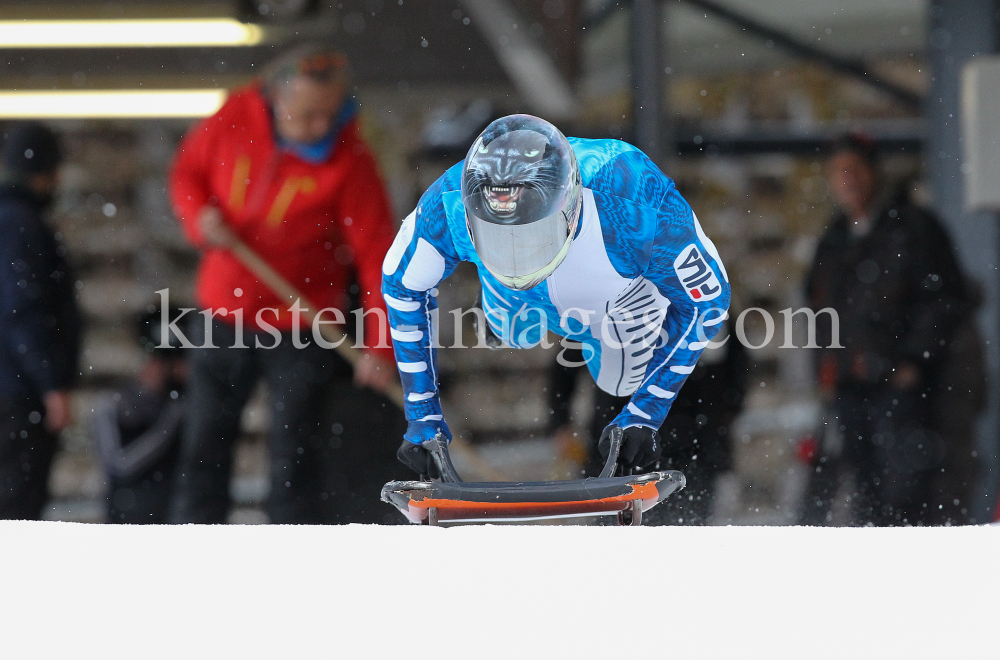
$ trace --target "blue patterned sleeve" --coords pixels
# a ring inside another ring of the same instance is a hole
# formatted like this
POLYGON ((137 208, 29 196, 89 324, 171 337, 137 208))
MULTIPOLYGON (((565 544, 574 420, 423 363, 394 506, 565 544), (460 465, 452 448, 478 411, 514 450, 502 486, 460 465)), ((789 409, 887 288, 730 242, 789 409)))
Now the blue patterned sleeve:
POLYGON ((405 396, 404 409, 409 426, 404 439, 417 444, 432 438, 440 429, 450 441, 451 434, 444 419, 439 398, 435 343, 436 337, 433 320, 437 309, 437 285, 454 271, 461 260, 456 252, 450 235, 441 197, 443 184, 440 178, 422 197, 417 207, 404 221, 383 263, 382 293, 386 302, 391 336, 405 396))
POLYGON ((659 342, 647 367, 644 379, 629 403, 614 420, 621 427, 640 425, 658 429, 666 418, 673 400, 695 366, 702 352, 728 316, 730 289, 728 278, 717 249, 704 232, 691 208, 671 185, 658 208, 653 242, 648 262, 641 273, 671 302, 663 321, 659 342))

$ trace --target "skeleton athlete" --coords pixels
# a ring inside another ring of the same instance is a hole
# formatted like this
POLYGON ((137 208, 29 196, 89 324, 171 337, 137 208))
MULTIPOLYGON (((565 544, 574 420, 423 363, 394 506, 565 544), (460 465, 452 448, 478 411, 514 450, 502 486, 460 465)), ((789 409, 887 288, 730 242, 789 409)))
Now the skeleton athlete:
POLYGON ((383 263, 383 288, 396 358, 406 396, 407 431, 399 453, 400 460, 420 474, 433 474, 433 464, 422 444, 439 433, 451 438, 440 404, 431 311, 437 307, 436 288, 463 260, 476 264, 482 286, 481 302, 490 335, 514 349, 536 346, 548 330, 582 344, 588 369, 601 390, 632 399, 603 432, 599 447, 606 456, 612 427, 624 430, 619 462, 628 469, 654 465, 662 450, 658 432, 674 398, 706 346, 727 316, 730 294, 727 275, 717 250, 672 182, 638 149, 622 141, 567 138, 547 121, 523 114, 497 119, 475 140, 465 160, 449 169, 423 194, 416 209, 405 219, 383 263))

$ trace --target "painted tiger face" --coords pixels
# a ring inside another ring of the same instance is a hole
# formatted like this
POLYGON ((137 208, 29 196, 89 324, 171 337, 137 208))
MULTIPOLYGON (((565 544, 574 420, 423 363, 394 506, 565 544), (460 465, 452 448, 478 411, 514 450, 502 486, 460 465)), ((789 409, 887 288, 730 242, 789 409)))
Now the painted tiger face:
POLYGON ((582 195, 579 171, 572 146, 555 126, 531 115, 512 115, 497 120, 488 126, 472 145, 464 162, 462 178, 462 196, 470 240, 485 268, 504 286, 514 290, 526 290, 544 280, 565 258, 578 225, 582 195))
POLYGON ((532 211, 548 205, 561 180, 558 164, 551 161, 552 150, 545 136, 530 130, 516 130, 504 134, 488 143, 481 141, 470 155, 466 171, 466 189, 474 195, 481 196, 481 208, 493 221, 505 224, 515 224, 534 221, 532 211))

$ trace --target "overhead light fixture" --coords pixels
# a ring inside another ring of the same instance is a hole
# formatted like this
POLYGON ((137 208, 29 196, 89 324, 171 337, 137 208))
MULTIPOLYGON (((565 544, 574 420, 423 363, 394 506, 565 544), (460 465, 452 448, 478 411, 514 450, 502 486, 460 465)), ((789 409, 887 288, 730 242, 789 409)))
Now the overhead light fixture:
POLYGON ((243 23, 231 18, 207 18, 203 19, 83 20, 0 20, 0 48, 89 48, 112 47, 184 47, 207 46, 249 46, 259 44, 263 38, 263 30, 260 26, 243 23))
POLYGON ((54 91, 0 91, 0 118, 39 118, 56 119, 79 118, 187 118, 208 116, 214 114, 226 99, 227 91, 223 89, 190 89, 186 90, 150 90, 146 91, 126 90, 54 91))

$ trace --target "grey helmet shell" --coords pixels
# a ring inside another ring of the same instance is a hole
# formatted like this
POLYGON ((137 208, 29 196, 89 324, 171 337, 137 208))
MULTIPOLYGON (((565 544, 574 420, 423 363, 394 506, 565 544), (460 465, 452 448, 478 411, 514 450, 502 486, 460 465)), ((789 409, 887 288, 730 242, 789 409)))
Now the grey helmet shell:
POLYGON ((567 255, 579 220, 583 192, 575 154, 565 136, 551 123, 530 115, 512 115, 493 121, 473 143, 464 162, 462 177, 462 194, 469 234, 478 255, 487 269, 505 287, 516 290, 532 288, 549 276, 567 255))

